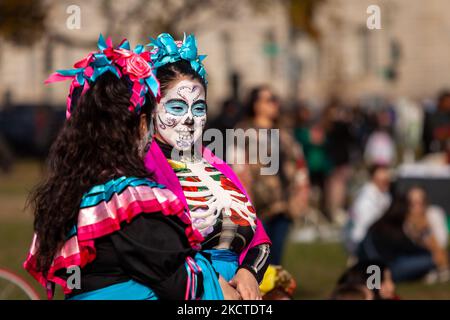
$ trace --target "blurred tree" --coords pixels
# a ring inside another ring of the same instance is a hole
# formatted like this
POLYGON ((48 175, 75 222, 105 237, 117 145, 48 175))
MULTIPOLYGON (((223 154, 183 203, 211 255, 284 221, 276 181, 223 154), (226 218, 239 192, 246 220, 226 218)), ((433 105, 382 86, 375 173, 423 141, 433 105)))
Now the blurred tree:
POLYGON ((0 37, 17 45, 25 46, 29 46, 40 40, 45 32, 45 21, 47 10, 42 0, 0 0, 0 37))
POLYGON ((126 7, 124 12, 123 6, 118 6, 114 0, 102 0, 101 8, 108 22, 107 30, 109 35, 116 37, 120 36, 129 23, 136 21, 142 21, 141 34, 144 38, 150 34, 158 34, 162 32, 166 32, 180 36, 180 27, 186 28, 181 22, 188 21, 190 30, 182 30, 189 32, 195 32, 195 30, 206 25, 210 25, 216 17, 233 19, 240 11, 239 9, 246 6, 255 12, 264 14, 276 0, 185 0, 138 0, 126 7))
POLYGON ((294 34, 298 32, 303 32, 307 34, 317 41, 320 36, 320 34, 314 23, 314 14, 316 10, 320 5, 327 0, 285 0, 289 18, 292 30, 294 34))

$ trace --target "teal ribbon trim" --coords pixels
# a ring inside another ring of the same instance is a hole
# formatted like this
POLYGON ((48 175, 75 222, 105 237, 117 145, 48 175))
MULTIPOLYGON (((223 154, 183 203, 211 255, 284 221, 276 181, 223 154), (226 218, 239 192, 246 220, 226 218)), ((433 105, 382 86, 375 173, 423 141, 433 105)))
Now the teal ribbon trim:
POLYGON ((129 280, 129 281, 112 285, 104 288, 83 293, 79 294, 67 299, 68 300, 158 300, 158 298, 154 291, 150 288, 133 280, 129 280))
POLYGON ((93 186, 88 192, 83 195, 81 202, 80 208, 92 207, 97 205, 103 201, 110 201, 114 194, 120 193, 128 187, 146 186, 160 188, 164 188, 166 187, 148 179, 143 178, 131 177, 126 177, 124 176, 119 178, 110 180, 104 184, 93 186))
POLYGON ((203 294, 200 300, 224 300, 224 296, 217 277, 215 269, 208 260, 201 253, 197 253, 194 258, 199 267, 201 268, 203 277, 203 294))
POLYGON ((212 249, 210 250, 203 250, 203 252, 210 253, 211 257, 212 264, 214 268, 225 280, 230 281, 235 275, 239 266, 239 256, 234 252, 230 250, 224 249, 212 249))

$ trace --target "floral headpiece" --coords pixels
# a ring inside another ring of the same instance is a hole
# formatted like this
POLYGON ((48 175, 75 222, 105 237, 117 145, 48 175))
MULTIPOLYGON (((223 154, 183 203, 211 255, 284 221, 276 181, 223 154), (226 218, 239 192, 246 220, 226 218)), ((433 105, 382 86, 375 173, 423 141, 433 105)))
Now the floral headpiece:
POLYGON ((207 85, 206 78, 207 74, 202 62, 206 57, 206 55, 198 55, 197 44, 196 38, 191 34, 187 36, 185 33, 183 41, 175 41, 171 35, 167 33, 161 33, 156 39, 150 38, 151 42, 146 46, 152 46, 153 48, 151 52, 151 58, 154 63, 154 68, 155 70, 160 67, 169 63, 173 63, 182 59, 189 61, 193 70, 201 76, 207 85))
POLYGON ((129 110, 139 113, 142 106, 145 102, 145 94, 150 90, 154 97, 158 99, 160 95, 159 83, 152 71, 150 53, 144 51, 144 47, 140 44, 131 52, 128 40, 124 39, 118 47, 114 48, 110 38, 105 40, 100 33, 98 44, 99 51, 91 52, 84 58, 74 64, 74 69, 62 70, 58 70, 45 81, 45 84, 65 80, 72 79, 70 90, 67 100, 66 118, 69 119, 72 111, 72 97, 73 93, 76 88, 82 88, 82 95, 88 90, 91 84, 95 82, 98 77, 106 72, 110 72, 120 78, 124 75, 128 76, 132 83, 130 105, 129 110))

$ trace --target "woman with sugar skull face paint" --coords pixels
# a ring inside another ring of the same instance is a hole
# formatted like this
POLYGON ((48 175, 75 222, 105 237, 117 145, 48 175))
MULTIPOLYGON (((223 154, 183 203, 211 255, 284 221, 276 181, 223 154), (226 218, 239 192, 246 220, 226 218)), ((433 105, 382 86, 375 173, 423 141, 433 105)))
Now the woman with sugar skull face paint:
POLYGON ((182 41, 174 41, 169 34, 162 34, 151 41, 152 57, 156 71, 156 75, 161 87, 161 97, 153 114, 154 138, 146 158, 147 168, 154 173, 156 180, 170 189, 183 201, 190 214, 193 228, 203 236, 202 251, 210 254, 212 263, 219 275, 219 280, 225 299, 261 299, 259 285, 267 268, 270 249, 270 241, 256 215, 253 205, 238 178, 226 164, 201 145, 201 139, 207 116, 206 90, 207 86, 206 75, 202 62, 204 56, 198 56, 195 38, 191 34, 182 41))

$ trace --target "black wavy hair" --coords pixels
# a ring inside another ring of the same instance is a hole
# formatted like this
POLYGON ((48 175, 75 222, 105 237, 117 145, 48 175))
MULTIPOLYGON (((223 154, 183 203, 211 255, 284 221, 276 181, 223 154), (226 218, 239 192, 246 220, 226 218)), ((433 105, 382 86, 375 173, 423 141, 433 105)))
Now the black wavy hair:
POLYGON ((369 229, 370 232, 385 233, 389 234, 392 237, 403 237, 404 235, 403 227, 405 222, 407 219, 409 211, 409 202, 407 192, 399 192, 393 196, 394 198, 389 207, 380 219, 375 222, 369 229))
MULTIPOLYGON (((367 269, 371 266, 377 266, 380 270, 380 282, 383 283, 385 276, 385 272, 388 268, 383 262, 375 260, 364 260, 357 263, 349 268, 343 273, 339 279, 337 284, 338 288, 342 286, 362 286, 367 287, 367 282, 371 274, 367 269)), ((375 300, 382 300, 379 288, 374 288, 370 290, 373 292, 375 300)))
POLYGON ((248 118, 253 119, 256 115, 255 107, 260 97, 261 92, 265 91, 266 90, 270 90, 270 87, 266 85, 261 85, 251 89, 251 90, 248 97, 246 106, 247 116, 248 118))
MULTIPOLYGON (((51 265, 54 255, 64 242, 67 234, 77 220, 82 195, 95 185, 104 183, 113 178, 124 176, 148 177, 152 176, 146 169, 139 151, 140 132, 139 131, 140 115, 129 110, 131 93, 129 80, 124 77, 120 79, 108 72, 98 77, 86 93, 78 99, 74 99, 77 103, 70 117, 65 123, 51 147, 47 161, 47 170, 44 179, 31 193, 28 200, 28 206, 32 207, 34 214, 34 227, 37 237, 37 269, 46 275, 51 265)), ((147 114, 148 120, 156 102, 152 96, 148 95, 140 113, 147 114)))

